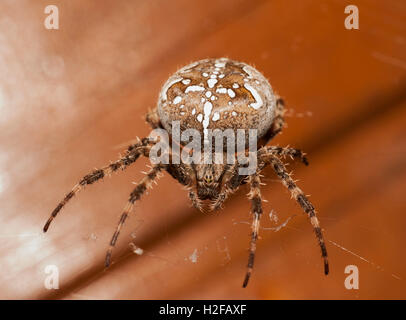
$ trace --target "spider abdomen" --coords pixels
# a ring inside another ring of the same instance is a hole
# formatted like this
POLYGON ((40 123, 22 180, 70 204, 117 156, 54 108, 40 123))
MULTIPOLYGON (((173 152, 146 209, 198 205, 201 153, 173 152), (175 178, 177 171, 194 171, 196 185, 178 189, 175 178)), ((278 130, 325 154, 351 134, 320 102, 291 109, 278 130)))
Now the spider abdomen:
POLYGON ((276 102, 271 86, 265 77, 255 69, 247 64, 224 58, 218 59, 207 59, 198 61, 181 68, 168 79, 161 91, 158 102, 158 112, 161 123, 170 134, 173 121, 179 121, 181 130, 192 129, 198 129, 205 137, 209 129, 213 130, 238 129, 256 129, 258 138, 262 138, 272 125, 275 116, 276 102))

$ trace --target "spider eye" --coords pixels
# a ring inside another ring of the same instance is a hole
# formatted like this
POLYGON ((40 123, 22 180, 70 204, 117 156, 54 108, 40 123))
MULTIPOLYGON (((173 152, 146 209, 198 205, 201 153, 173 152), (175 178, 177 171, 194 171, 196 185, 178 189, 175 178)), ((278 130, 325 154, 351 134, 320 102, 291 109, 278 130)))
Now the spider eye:
POLYGON ((213 182, 213 180, 212 176, 208 175, 205 175, 204 180, 205 182, 209 184, 209 183, 213 182))

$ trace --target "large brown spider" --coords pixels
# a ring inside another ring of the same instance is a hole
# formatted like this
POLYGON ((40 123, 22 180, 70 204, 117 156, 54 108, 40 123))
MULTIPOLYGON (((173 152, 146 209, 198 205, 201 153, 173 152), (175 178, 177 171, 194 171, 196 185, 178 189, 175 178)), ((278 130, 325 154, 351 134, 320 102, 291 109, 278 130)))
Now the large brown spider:
MULTIPOLYGON (((137 185, 131 194, 122 214, 106 255, 105 267, 110 265, 112 251, 115 245, 121 229, 135 202, 140 199, 151 183, 157 178, 160 171, 165 170, 175 179, 189 190, 189 196, 194 207, 202 211, 207 208, 211 211, 219 209, 228 196, 236 191, 241 184, 247 183, 250 189, 248 196, 251 201, 253 218, 247 270, 242 287, 247 286, 253 267, 260 220, 262 213, 262 202, 260 188, 260 172, 269 164, 298 203, 307 214, 314 229, 324 261, 324 271, 327 276, 329 269, 326 247, 314 207, 292 179, 281 159, 287 156, 300 159, 304 164, 309 165, 302 151, 287 147, 265 146, 267 142, 282 130, 284 123, 284 101, 274 94, 270 85, 264 76, 251 66, 225 58, 201 60, 180 69, 167 80, 160 93, 157 108, 147 114, 146 119, 153 129, 164 129, 172 137, 172 121, 179 121, 181 130, 195 129, 205 137, 199 141, 204 145, 208 142, 209 130, 223 130, 230 129, 234 132, 241 129, 257 129, 257 141, 260 148, 255 150, 256 167, 253 173, 248 175, 240 174, 240 169, 245 166, 237 161, 233 163, 198 163, 176 162, 173 155, 174 143, 169 150, 170 158, 169 163, 155 163, 147 174, 137 185)), ((141 155, 148 157, 159 139, 145 138, 129 147, 123 157, 112 163, 83 177, 55 208, 43 229, 46 233, 51 222, 70 199, 86 185, 90 185, 117 170, 123 170, 136 161, 141 155)), ((178 148, 184 149, 185 145, 181 142, 178 148)))

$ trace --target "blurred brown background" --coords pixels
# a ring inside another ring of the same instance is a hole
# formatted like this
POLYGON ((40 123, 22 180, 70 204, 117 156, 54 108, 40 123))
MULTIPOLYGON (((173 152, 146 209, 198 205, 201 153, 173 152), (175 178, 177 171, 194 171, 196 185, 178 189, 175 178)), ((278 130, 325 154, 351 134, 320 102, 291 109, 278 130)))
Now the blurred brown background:
POLYGON ((27 1, 1 0, 0 10, 0 298, 117 299, 211 298, 284 299, 371 299, 406 298, 406 259, 403 253, 406 240, 406 141, 406 1, 277 1, 223 0, 83 1, 77 0, 27 1), (244 187, 227 202, 224 209, 212 215, 205 215, 191 208, 186 191, 167 175, 137 206, 124 228, 113 256, 114 266, 107 271, 103 270, 105 253, 123 206, 147 162, 143 160, 121 173, 87 188, 63 210, 46 235, 40 231, 49 214, 66 192, 84 175, 116 158, 135 137, 148 135, 149 128, 142 119, 147 110, 155 105, 161 85, 177 68, 197 59, 223 56, 253 64, 269 79, 275 90, 285 98, 289 110, 288 127, 271 144, 301 148, 309 154, 310 167, 290 163, 300 187, 308 194, 315 205, 326 236, 332 274, 324 277, 319 250, 310 223, 270 169, 265 171, 266 183, 262 191, 267 202, 262 222, 264 228, 274 227, 296 214, 280 232, 261 230, 253 276, 247 289, 241 288, 247 261, 250 226, 250 205, 244 187), (359 8, 360 30, 346 30, 344 7, 355 3, 359 8), (44 9, 49 3, 59 7, 59 30, 46 30, 44 9), (344 286, 346 265, 358 265, 360 290, 347 290, 344 286), (46 265, 58 265, 60 280, 58 291, 44 288, 46 265), (132 241, 144 250, 142 257, 134 254, 129 245, 132 241), (271 212, 279 218, 277 223, 268 216, 271 212))

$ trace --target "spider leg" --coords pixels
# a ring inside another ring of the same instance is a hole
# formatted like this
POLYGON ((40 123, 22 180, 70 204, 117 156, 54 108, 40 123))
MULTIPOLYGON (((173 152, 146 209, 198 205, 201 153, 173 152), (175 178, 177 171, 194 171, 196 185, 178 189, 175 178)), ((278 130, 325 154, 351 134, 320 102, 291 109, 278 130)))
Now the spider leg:
POLYGON ((126 220, 134 205, 135 201, 139 200, 144 193, 148 189, 158 176, 159 172, 167 166, 162 164, 158 164, 152 167, 152 168, 140 182, 139 182, 130 195, 129 199, 123 210, 123 212, 120 218, 119 222, 111 240, 109 248, 106 254, 105 265, 106 269, 110 265, 112 252, 113 250, 121 230, 126 220))
POLYGON ((46 232, 54 218, 55 218, 61 209, 65 206, 67 202, 75 196, 84 186, 89 185, 120 169, 123 170, 136 161, 139 157, 141 155, 147 156, 151 146, 150 146, 153 142, 145 137, 139 142, 130 146, 123 157, 107 166, 100 169, 95 170, 91 173, 85 176, 74 186, 70 192, 66 194, 64 198, 57 206, 53 211, 50 216, 43 228, 43 231, 46 232))
POLYGON ((189 191, 189 199, 191 200, 192 204, 193 207, 198 210, 202 212, 204 212, 204 211, 203 207, 202 202, 198 197, 195 191, 191 189, 189 191))
POLYGON ((285 105, 284 100, 278 96, 276 98, 276 114, 274 122, 273 131, 273 132, 270 138, 271 139, 279 133, 281 132, 284 126, 284 121, 285 105))
POLYGON ((262 201, 260 189, 260 178, 258 173, 253 174, 255 175, 250 176, 249 181, 250 187, 250 191, 248 195, 251 200, 252 206, 253 221, 252 222, 252 229, 250 245, 248 262, 246 275, 243 283, 243 287, 246 287, 250 278, 253 268, 254 261, 256 249, 256 242, 258 238, 259 227, 260 223, 260 218, 262 214, 262 201))
POLYGON ((193 186, 195 182, 195 171, 192 165, 180 162, 182 163, 176 164, 170 163, 166 169, 169 174, 182 185, 186 186, 189 191, 189 197, 192 203, 193 207, 203 212, 203 206, 196 193, 193 189, 193 186))
POLYGON ((289 157, 299 159, 308 167, 309 163, 305 155, 305 153, 298 149, 287 147, 270 146, 266 146, 261 148, 259 152, 259 156, 265 155, 272 156, 276 156, 289 157))
POLYGON ((188 194, 194 208, 202 212, 204 212, 202 202, 198 197, 193 187, 196 182, 196 173, 193 165, 184 163, 180 162, 182 163, 176 164, 170 163, 166 169, 169 174, 176 180, 187 188, 189 192, 188 194))
POLYGON ((171 163, 167 166, 166 170, 171 176, 181 184, 185 186, 190 186, 194 183, 193 174, 193 169, 190 165, 183 163, 175 164, 171 163))
POLYGON ((210 209, 213 211, 220 209, 222 205, 229 195, 235 192, 241 184, 245 177, 246 176, 240 176, 238 170, 238 164, 236 161, 232 166, 228 168, 225 174, 222 182, 222 186, 218 195, 215 201, 211 204, 210 209))
POLYGON ((266 164, 270 163, 272 167, 285 186, 290 191, 292 196, 299 204, 308 216, 312 225, 321 250, 323 261, 324 259, 324 273, 327 275, 329 272, 329 267, 328 260, 327 251, 324 239, 320 225, 318 219, 316 215, 315 209, 311 203, 300 188, 296 184, 288 173, 285 166, 280 159, 275 156, 264 156, 262 159, 266 164))
POLYGON ((149 110, 147 114, 145 119, 148 124, 154 129, 158 128, 162 128, 162 127, 159 116, 157 110, 157 108, 152 109, 154 110, 149 110))

